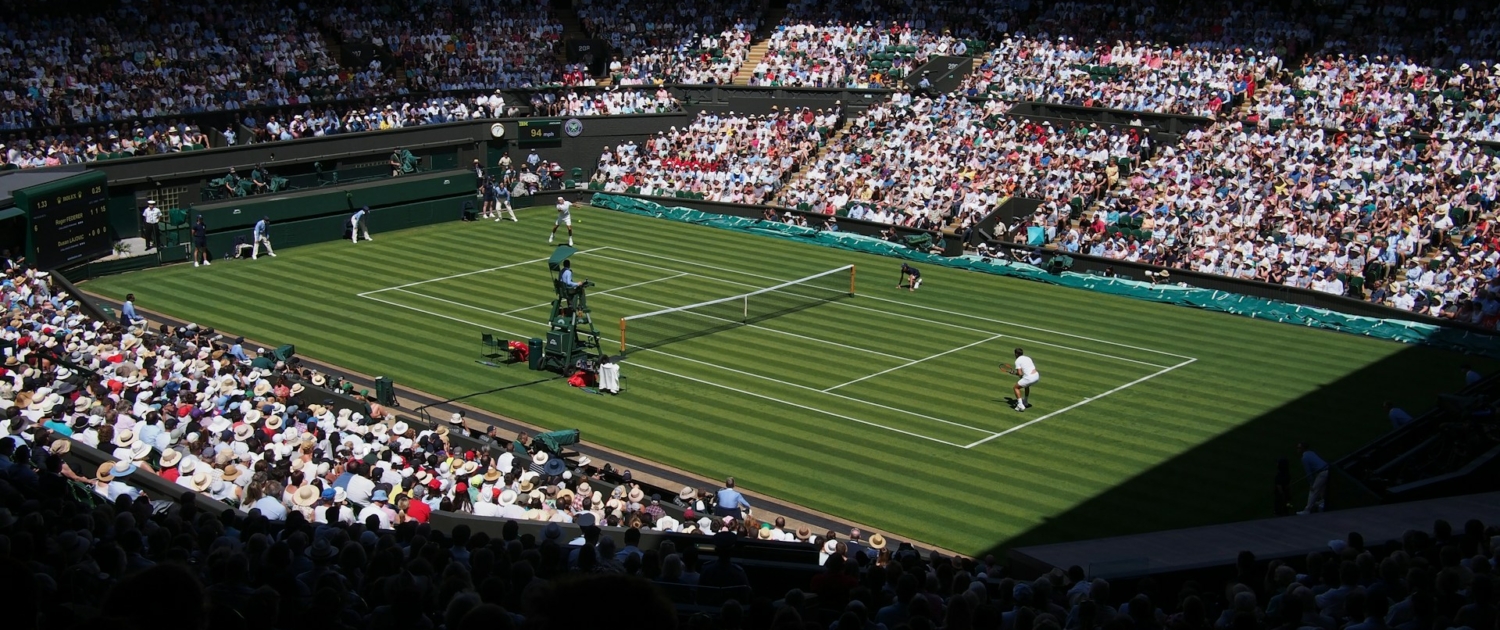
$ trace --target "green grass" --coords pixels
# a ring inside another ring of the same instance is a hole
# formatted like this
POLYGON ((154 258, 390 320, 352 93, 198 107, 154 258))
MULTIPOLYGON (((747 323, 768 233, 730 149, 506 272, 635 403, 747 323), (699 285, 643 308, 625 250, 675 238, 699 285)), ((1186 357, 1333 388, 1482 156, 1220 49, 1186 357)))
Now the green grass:
MULTIPOLYGON (((1457 354, 927 265, 921 292, 895 289, 898 262, 885 258, 580 207, 575 213, 579 249, 589 250, 574 259, 579 274, 597 282, 589 300, 604 338, 617 339, 619 316, 732 295, 852 263, 858 267, 858 296, 743 327, 632 354, 624 369, 627 391, 619 397, 588 395, 557 381, 475 396, 465 402, 547 428, 581 428, 585 439, 711 477, 734 475, 745 488, 949 549, 971 554, 999 546, 1138 532, 1267 516, 1275 458, 1295 458, 1294 443, 1306 439, 1330 458, 1351 450, 1388 428, 1379 402, 1387 397, 1416 410, 1461 382, 1457 354), (994 369, 1016 345, 1027 347, 1043 376, 1026 414, 1005 407, 1012 380, 994 369)), ((221 262, 207 269, 181 265, 89 281, 84 289, 115 298, 134 292, 139 306, 258 339, 296 345, 299 353, 451 398, 537 380, 523 365, 488 368, 475 363, 482 328, 513 336, 541 335, 551 283, 540 260, 549 255, 550 211, 521 211, 521 223, 450 224, 378 235, 372 243, 332 242, 283 251, 277 259, 221 262)))

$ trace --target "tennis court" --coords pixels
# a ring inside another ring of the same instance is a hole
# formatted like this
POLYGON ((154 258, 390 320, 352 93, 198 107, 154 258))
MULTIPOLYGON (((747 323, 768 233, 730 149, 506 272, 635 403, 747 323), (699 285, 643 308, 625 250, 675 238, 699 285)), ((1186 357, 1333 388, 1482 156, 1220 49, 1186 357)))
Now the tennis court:
MULTIPOLYGON (((896 299, 860 295, 858 268, 825 270, 808 279, 782 278, 711 263, 611 246, 582 249, 573 259, 577 273, 595 281, 589 302, 607 348, 619 347, 620 331, 608 325, 620 319, 753 293, 702 309, 674 310, 634 321, 625 336, 632 343, 625 366, 628 389, 659 387, 671 380, 713 390, 715 394, 758 398, 795 410, 965 449, 973 448, 1193 363, 1195 357, 1015 323, 978 314, 924 308, 896 299), (1012 379, 997 369, 1019 345, 1037 360, 1045 379, 1033 389, 1032 408, 1020 414, 1005 406, 1012 379), (990 391, 995 413, 975 418, 946 412, 943 402, 947 396, 969 396, 990 391), (1110 368, 1100 380, 1046 379, 1046 373, 1067 374, 1082 363, 1110 368), (924 383, 921 393, 903 384, 924 383), (649 335, 650 344, 631 341, 649 335)), ((534 258, 359 293, 360 297, 417 312, 518 339, 542 335, 552 295, 544 259, 534 258)), ((867 271, 864 282, 881 282, 874 269, 867 271)))
POLYGON ((453 223, 375 235, 373 243, 330 242, 287 249, 274 259, 231 261, 205 268, 177 265, 88 281, 83 289, 118 298, 134 292, 138 306, 271 343, 292 343, 304 355, 507 416, 544 429, 579 428, 586 440, 713 479, 733 475, 748 490, 954 550, 979 551, 1034 531, 1029 543, 1206 524, 1265 515, 1264 480, 1275 457, 1294 456, 1298 439, 1319 443, 1327 457, 1349 450, 1387 428, 1379 409, 1349 414, 1346 401, 1319 403, 1319 390, 1357 374, 1363 389, 1387 392, 1399 404, 1424 404, 1419 392, 1440 391, 1451 374, 1440 368, 1415 373, 1401 366, 1456 364, 1455 354, 1305 328, 1161 305, 928 265, 920 292, 896 289, 900 260, 576 206, 576 278, 595 281, 588 300, 606 348, 619 340, 619 318, 734 296, 854 265, 855 296, 803 304, 749 301, 751 325, 726 325, 735 308, 676 315, 652 335, 650 319, 628 321, 621 396, 596 396, 521 365, 480 366, 480 335, 488 331, 513 340, 544 336, 552 287, 546 264, 552 208, 519 210, 520 222, 453 223), (1024 414, 1005 406, 1015 379, 996 369, 1020 345, 1042 373, 1024 414), (1107 506, 1111 519, 1069 518, 1087 506, 1107 506), (1207 504, 1182 498, 1220 496, 1207 504))

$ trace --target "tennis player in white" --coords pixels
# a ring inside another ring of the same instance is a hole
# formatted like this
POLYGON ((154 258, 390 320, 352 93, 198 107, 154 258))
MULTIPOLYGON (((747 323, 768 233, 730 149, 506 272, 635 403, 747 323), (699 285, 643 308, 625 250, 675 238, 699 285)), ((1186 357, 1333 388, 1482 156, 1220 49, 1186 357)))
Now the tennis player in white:
POLYGON ((568 245, 573 247, 573 234, 571 216, 571 207, 572 203, 566 200, 562 197, 558 197, 556 206, 557 212, 557 217, 553 228, 549 237, 549 243, 553 242, 557 230, 559 226, 566 226, 568 234, 568 245))
POLYGON ((1029 388, 1039 380, 1039 374, 1032 359, 1024 354, 1021 348, 1014 349, 1015 356, 1014 369, 1019 379, 1013 388, 1016 401, 1014 409, 1019 412, 1024 411, 1028 406, 1026 401, 1029 396, 1029 388))

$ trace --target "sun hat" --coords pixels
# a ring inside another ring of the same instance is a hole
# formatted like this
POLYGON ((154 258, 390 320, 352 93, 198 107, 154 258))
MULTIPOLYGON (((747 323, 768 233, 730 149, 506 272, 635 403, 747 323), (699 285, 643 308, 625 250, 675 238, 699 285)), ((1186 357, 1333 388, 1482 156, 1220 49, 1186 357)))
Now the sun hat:
POLYGON ((330 541, 327 537, 319 537, 309 547, 306 552, 309 557, 315 560, 330 560, 338 556, 340 552, 330 541))
POLYGON ((449 417, 448 421, 450 424, 459 425, 463 423, 463 416, 460 412, 455 412, 449 417))
POLYGON ((213 478, 207 471, 199 470, 193 474, 189 481, 190 487, 194 490, 201 492, 205 491, 213 484, 213 478))
POLYGON ((506 489, 500 493, 498 500, 500 506, 505 506, 513 505, 517 499, 517 493, 515 490, 506 489))
POLYGON ((639 487, 633 488, 629 491, 628 496, 629 501, 633 503, 639 503, 643 501, 644 497, 643 491, 639 487))
POLYGON ((163 468, 168 468, 177 466, 182 459, 182 455, 180 451, 174 450, 167 450, 162 455, 160 459, 160 466, 163 468))
POLYGON ((566 463, 561 459, 557 458, 553 458, 548 460, 544 467, 544 472, 549 475, 554 476, 562 475, 566 472, 566 463))
POLYGON ((391 431, 394 435, 403 436, 409 431, 409 426, 403 421, 398 421, 391 427, 391 431))
POLYGON ((71 440, 64 438, 60 438, 52 442, 49 449, 52 455, 64 455, 69 453, 71 449, 71 440))
POLYGON ((253 428, 247 424, 242 424, 234 428, 234 440, 242 442, 249 439, 253 432, 253 428))
POLYGON ((130 461, 123 460, 115 462, 110 471, 113 478, 118 478, 128 476, 134 473, 139 468, 130 461))
POLYGON ((321 494, 316 486, 310 485, 304 485, 298 489, 294 495, 293 500, 294 504, 303 507, 309 507, 315 504, 321 498, 321 494))
POLYGON ((388 495, 386 491, 382 490, 375 490, 371 498, 371 501, 378 502, 383 502, 388 500, 388 495))
POLYGON ((113 462, 103 462, 98 467, 96 471, 96 476, 100 481, 109 482, 114 478, 112 474, 113 466, 113 462))
POLYGON ((132 460, 144 460, 151 454, 152 446, 142 441, 137 441, 130 446, 132 460))
POLYGON ((273 415, 266 420, 266 428, 274 431, 282 428, 283 422, 282 417, 273 415))
POLYGON ((225 481, 233 481, 241 475, 241 470, 237 465, 231 464, 222 469, 222 479, 225 481))
POLYGON ((118 447, 127 448, 133 445, 136 440, 136 434, 133 430, 127 429, 123 429, 115 437, 113 444, 118 447))
POLYGON ((886 548, 887 542, 883 535, 875 533, 868 538, 867 543, 872 549, 879 550, 886 548))
POLYGON ((500 480, 502 475, 495 467, 489 467, 483 477, 485 482, 493 483, 500 480))
POLYGON ((538 466, 544 466, 550 460, 550 456, 546 451, 541 451, 532 456, 532 463, 538 466))

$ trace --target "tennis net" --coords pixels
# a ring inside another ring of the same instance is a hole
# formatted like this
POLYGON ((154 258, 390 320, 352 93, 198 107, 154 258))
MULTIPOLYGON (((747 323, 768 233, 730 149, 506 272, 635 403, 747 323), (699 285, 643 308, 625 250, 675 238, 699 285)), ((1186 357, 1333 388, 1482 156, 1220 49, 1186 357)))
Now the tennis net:
POLYGON ((747 293, 699 303, 628 316, 620 319, 620 350, 622 354, 694 338, 752 324, 853 296, 855 292, 855 265, 847 265, 832 270, 747 293))

